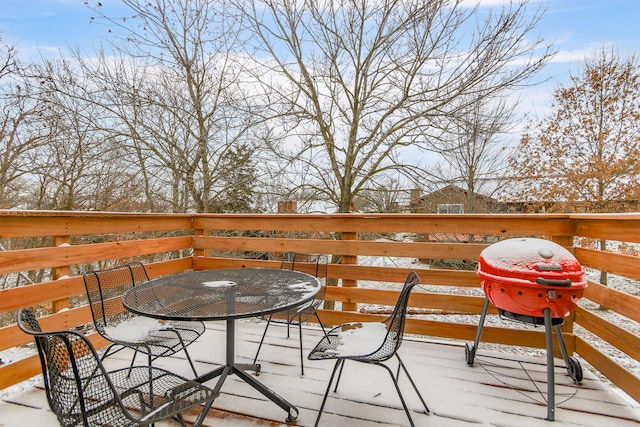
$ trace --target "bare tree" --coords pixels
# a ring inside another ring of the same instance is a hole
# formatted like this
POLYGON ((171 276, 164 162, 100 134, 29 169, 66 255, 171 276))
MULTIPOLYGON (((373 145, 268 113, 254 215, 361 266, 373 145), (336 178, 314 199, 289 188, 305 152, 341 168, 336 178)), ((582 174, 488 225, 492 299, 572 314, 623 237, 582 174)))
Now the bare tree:
POLYGON ((451 121, 475 102, 522 85, 544 65, 551 55, 550 48, 531 35, 542 14, 540 10, 530 15, 526 1, 509 4, 500 9, 464 8, 461 1, 429 0, 422 1, 404 0, 234 0, 247 22, 250 37, 245 44, 260 62, 253 75, 264 89, 264 102, 270 109, 272 124, 277 118, 282 143, 274 146, 296 185, 313 189, 319 197, 332 200, 341 212, 348 212, 355 196, 376 186, 370 184, 378 177, 400 171, 417 180, 428 174, 414 160, 417 150, 431 150, 451 121))
POLYGON ((512 127, 512 114, 514 105, 503 98, 487 98, 478 100, 470 105, 452 121, 452 125, 443 136, 441 140, 434 143, 434 147, 443 161, 434 168, 445 184, 461 185, 466 191, 465 212, 474 213, 478 208, 476 200, 479 194, 490 197, 500 192, 504 187, 506 174, 509 166, 509 151, 505 135, 512 127))
POLYGON ((411 190, 407 190, 399 180, 390 178, 382 181, 376 184, 374 189, 361 192, 359 196, 354 198, 354 204, 358 211, 388 213, 400 212, 409 206, 411 190))
POLYGON ((99 61, 89 61, 76 54, 85 73, 92 76, 94 87, 101 89, 99 93, 92 93, 93 99, 107 111, 105 125, 110 124, 118 138, 130 148, 146 179, 146 191, 161 201, 164 195, 174 211, 194 209, 200 212, 209 211, 217 196, 224 188, 217 186, 223 167, 220 163, 235 146, 251 147, 249 132, 251 121, 244 104, 247 97, 239 83, 240 68, 233 55, 238 29, 232 15, 226 12, 225 3, 199 0, 162 1, 123 0, 131 12, 130 17, 120 18, 104 15, 100 2, 94 7, 96 22, 107 24, 117 57, 101 55, 99 61), (163 182, 168 191, 153 187, 163 182))
POLYGON ((16 51, 14 47, 3 43, 2 38, 0 38, 0 43, 2 51, 0 53, 0 79, 14 72, 17 66, 16 59, 16 51))
POLYGON ((43 105, 34 99, 31 92, 31 88, 25 75, 25 68, 17 61, 15 48, 7 45, 3 45, 0 38, 0 112, 0 208, 11 208, 21 206, 23 202, 24 189, 27 185, 30 170, 28 156, 45 143, 52 132, 51 128, 45 125, 42 116, 46 111, 43 105))
POLYGON ((30 76, 26 81, 32 102, 39 107, 38 121, 41 127, 48 130, 46 139, 37 147, 30 151, 26 163, 31 183, 23 190, 29 195, 26 206, 32 209, 53 209, 74 210, 79 209, 140 210, 141 205, 136 203, 134 187, 139 181, 138 168, 126 163, 127 156, 114 141, 111 127, 105 129, 104 114, 105 110, 88 95, 90 89, 98 92, 88 79, 80 73, 76 63, 68 59, 61 58, 56 60, 45 60, 30 67, 30 76))

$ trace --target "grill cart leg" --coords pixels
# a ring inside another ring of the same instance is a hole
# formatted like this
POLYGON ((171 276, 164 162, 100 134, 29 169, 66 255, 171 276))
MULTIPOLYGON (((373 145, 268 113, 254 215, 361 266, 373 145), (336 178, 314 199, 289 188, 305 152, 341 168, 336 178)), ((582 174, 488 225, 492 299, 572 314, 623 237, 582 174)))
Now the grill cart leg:
POLYGON ((550 308, 544 308, 544 317, 545 335, 547 358, 547 420, 554 421, 555 417, 555 384, 554 361, 552 325, 551 312, 550 308))
POLYGON ((556 335, 558 339, 559 344, 563 359, 569 376, 576 384, 580 384, 583 378, 582 368, 578 360, 574 358, 568 356, 565 343, 560 325, 555 325, 556 331, 556 335))
POLYGON ((473 346, 469 347, 468 343, 465 343, 465 354, 466 362, 469 366, 473 366, 476 352, 481 338, 483 326, 485 321, 489 305, 489 299, 485 297, 485 299, 480 319, 473 346))

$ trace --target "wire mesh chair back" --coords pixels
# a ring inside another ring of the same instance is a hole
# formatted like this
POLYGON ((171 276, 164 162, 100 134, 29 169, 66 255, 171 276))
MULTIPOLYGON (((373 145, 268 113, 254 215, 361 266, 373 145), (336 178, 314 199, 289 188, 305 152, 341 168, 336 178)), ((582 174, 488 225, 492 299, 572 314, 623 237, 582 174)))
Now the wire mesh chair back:
POLYGON ((391 358, 396 353, 402 342, 406 320, 406 316, 410 294, 415 285, 420 284, 420 278, 415 272, 411 272, 407 277, 393 311, 389 318, 384 321, 387 327, 387 333, 384 341, 378 351, 371 356, 373 359, 384 360, 391 358))
MULTIPOLYGON (((57 373, 59 369, 45 375, 48 371, 48 364, 51 362, 47 360, 46 355, 52 354, 51 350, 53 338, 50 336, 43 335, 39 324, 35 316, 30 310, 23 309, 18 312, 17 319, 17 324, 22 331, 33 336, 37 347, 43 375, 46 394, 48 402, 53 411, 57 414, 62 411, 65 403, 59 402, 52 398, 51 384, 52 380, 56 384, 60 382, 56 380, 57 373)), ((65 424, 60 419, 61 424, 65 424)), ((52 365, 57 367, 57 364, 52 365)))
POLYGON ((282 269, 295 270, 296 263, 304 262, 309 263, 315 263, 315 270, 312 272, 314 276, 320 279, 326 279, 328 274, 328 258, 325 254, 311 255, 292 252, 287 252, 283 254, 280 268, 282 269))
POLYGON ((140 262, 131 262, 126 264, 130 269, 133 280, 133 286, 149 281, 149 277, 146 269, 144 265, 140 262))
MULTIPOLYGON (((290 337, 290 325, 298 325, 301 373, 304 374, 304 358, 302 342, 302 323, 308 321, 311 317, 315 316, 323 332, 326 334, 325 328, 320 319, 317 313, 317 309, 323 304, 326 294, 326 281, 328 277, 328 272, 329 258, 325 255, 309 255, 292 252, 287 252, 283 254, 280 269, 296 270, 296 263, 314 263, 314 268, 311 272, 321 283, 321 287, 319 292, 314 299, 300 306, 267 317, 267 324, 265 328, 253 361, 254 365, 256 363, 269 327, 272 321, 279 322, 283 322, 287 324, 287 337, 290 337)), ((310 272, 307 268, 299 269, 308 273, 310 272)))
MULTIPOLYGON (((32 312, 23 309, 19 314, 18 325, 24 332, 34 335, 38 349, 45 380, 45 388, 50 406, 58 418, 61 425, 88 425, 85 421, 90 413, 95 411, 107 401, 113 401, 115 396, 112 390, 106 382, 106 376, 102 372, 97 356, 92 350, 91 346, 81 335, 66 331, 47 333, 42 332, 36 319, 32 312)), ((109 420, 117 420, 118 416, 114 415, 109 416, 109 420)), ((111 412, 115 412, 119 408, 111 408, 111 412)), ((100 419, 95 419, 96 424, 100 419)))
POLYGON ((314 263, 314 268, 312 273, 321 283, 321 287, 319 292, 314 299, 307 304, 292 310, 292 314, 290 321, 295 321, 304 322, 314 315, 316 311, 324 302, 326 295, 326 281, 328 277, 328 271, 329 261, 328 256, 322 254, 318 255, 309 255, 292 252, 285 252, 281 264, 281 269, 295 270, 296 262, 301 262, 314 263))
POLYGON ((32 311, 22 308, 18 313, 17 323, 21 330, 33 336, 38 349, 49 405, 62 426, 81 425, 109 425, 113 426, 146 425, 176 415, 184 426, 184 419, 178 414, 184 410, 205 403, 204 408, 197 422, 201 424, 213 400, 218 395, 207 387, 160 369, 146 366, 107 372, 95 349, 86 337, 75 331, 42 332, 38 321, 32 311))
POLYGON ((84 274, 84 280, 88 298, 96 328, 101 335, 106 336, 106 327, 114 327, 126 320, 132 319, 136 315, 125 309, 120 298, 136 284, 148 280, 148 276, 142 263, 131 263, 109 269, 89 271, 84 274))

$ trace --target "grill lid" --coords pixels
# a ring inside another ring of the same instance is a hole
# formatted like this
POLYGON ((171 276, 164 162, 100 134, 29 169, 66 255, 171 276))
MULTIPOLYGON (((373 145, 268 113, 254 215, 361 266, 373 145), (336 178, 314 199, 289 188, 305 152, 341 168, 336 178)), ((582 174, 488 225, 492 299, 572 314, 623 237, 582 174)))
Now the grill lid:
POLYGON ((498 242, 484 249, 480 255, 478 270, 480 276, 486 275, 496 277, 511 278, 518 282, 522 280, 542 285, 561 286, 571 286, 573 282, 581 282, 584 274, 584 270, 575 257, 565 248, 551 241, 535 238, 514 238, 498 242))

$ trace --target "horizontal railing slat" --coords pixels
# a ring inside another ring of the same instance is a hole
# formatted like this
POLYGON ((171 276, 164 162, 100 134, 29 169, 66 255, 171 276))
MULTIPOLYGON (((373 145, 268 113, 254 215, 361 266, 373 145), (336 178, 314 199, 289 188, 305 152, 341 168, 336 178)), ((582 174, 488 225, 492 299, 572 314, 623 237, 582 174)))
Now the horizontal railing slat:
POLYGON ((286 214, 205 214, 195 216, 194 229, 221 230, 265 230, 289 232, 304 231, 345 232, 408 232, 420 234, 437 233, 509 235, 519 235, 574 236, 575 226, 569 215, 561 214, 550 215, 538 214, 502 215, 463 214, 459 215, 407 214, 286 214))
MULTIPOLYGON (((428 309, 452 313, 475 314, 480 314, 484 303, 484 297, 462 296, 428 292, 414 291, 411 296, 410 301, 410 307, 428 309)), ((348 302, 385 305, 389 306, 393 306, 397 300, 400 291, 356 288, 330 287, 327 288, 326 299, 332 301, 348 302)), ((492 305, 490 314, 495 314, 498 312, 492 305)))
POLYGON ((57 247, 26 249, 0 252, 0 274, 77 264, 114 259, 132 257, 163 252, 183 250, 191 248, 192 237, 172 237, 156 239, 122 241, 91 244, 61 246, 57 247))
POLYGON ((299 239, 277 238, 273 239, 245 237, 203 237, 194 237, 194 248, 201 249, 234 250, 264 252, 286 252, 288 248, 296 248, 298 252, 309 253, 324 253, 359 256, 379 256, 446 259, 477 259, 480 253, 489 244, 414 242, 384 242, 316 239, 299 239))
MULTIPOLYGON (((92 322, 91 312, 88 305, 66 310, 46 316, 40 317, 41 326, 43 330, 53 331, 73 329, 78 326, 92 322)), ((21 332, 15 323, 12 325, 0 329, 0 350, 16 346, 23 345, 33 340, 30 336, 21 332)))
POLYGON ((575 316, 576 322, 589 331, 623 352, 639 361, 640 359, 640 338, 620 327, 578 306, 575 312, 575 316))
MULTIPOLYGON (((350 265, 339 265, 331 264, 328 269, 329 277, 353 280, 372 281, 381 281, 403 283, 410 271, 416 271, 424 284, 449 286, 472 287, 480 287, 480 281, 475 271, 469 271, 438 269, 394 268, 374 266, 350 265)), ((279 268, 281 261, 272 261, 245 259, 238 259, 215 257, 194 257, 194 269, 199 270, 205 269, 250 267, 279 268)))
POLYGON ((72 297, 86 292, 84 286, 83 281, 81 277, 75 277, 65 278, 54 281, 45 282, 13 288, 5 289, 0 290, 0 312, 15 310, 25 306, 32 306, 43 303, 72 297))
POLYGON ((640 378, 639 378, 620 365, 580 337, 576 337, 576 350, 581 357, 594 367, 626 393, 638 402, 640 402, 640 378))
POLYGON ((114 234, 171 230, 181 230, 190 231, 192 227, 192 215, 182 214, 173 214, 169 216, 165 214, 106 213, 96 212, 31 211, 27 212, 13 211, 0 211, 0 238, 23 237, 30 237, 78 235, 103 234, 114 234))
POLYGON ((580 263, 584 266, 611 273, 625 276, 635 280, 640 280, 640 269, 634 263, 638 262, 638 257, 627 255, 591 249, 581 248, 575 248, 574 254, 580 263))
POLYGON ((601 239, 640 243, 640 220, 636 214, 584 215, 571 215, 570 217, 575 220, 575 236, 589 237, 601 239))
POLYGON ((596 283, 590 281, 584 292, 584 297, 606 308, 614 310, 623 315, 640 323, 640 297, 630 295, 612 288, 596 283))

